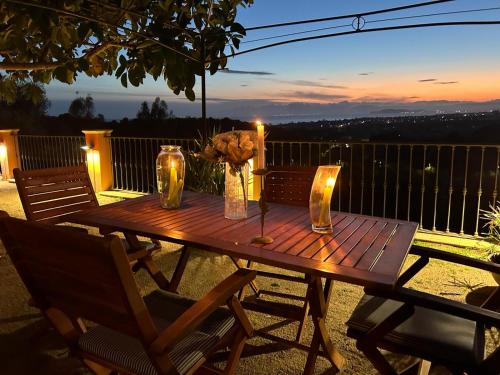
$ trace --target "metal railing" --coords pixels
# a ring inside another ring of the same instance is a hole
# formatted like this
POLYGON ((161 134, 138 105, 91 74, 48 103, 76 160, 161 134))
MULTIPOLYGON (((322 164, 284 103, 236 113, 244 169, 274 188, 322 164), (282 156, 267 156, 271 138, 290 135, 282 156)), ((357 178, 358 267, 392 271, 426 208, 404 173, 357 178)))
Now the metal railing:
POLYGON ((150 193, 156 190, 156 158, 161 148, 161 145, 177 145, 181 146, 183 151, 191 151, 196 149, 196 141, 192 139, 147 138, 119 137, 111 137, 112 160, 113 166, 114 189, 125 190, 150 193))
MULTIPOLYGON (((266 145, 266 159, 269 166, 310 166, 335 163, 343 166, 335 188, 333 209, 341 211, 416 221, 422 229, 459 234, 480 235, 482 231, 481 209, 486 209, 498 199, 500 145, 471 145, 376 143, 295 142, 291 141, 268 141, 266 145)), ((128 138, 112 137, 113 169, 116 189, 146 192, 154 192, 156 183, 155 160, 162 144, 178 144, 185 150, 197 151, 195 141, 191 139, 128 138)))
POLYGON ((82 164, 86 162, 85 154, 81 148, 85 143, 85 136, 48 136, 26 135, 19 135, 19 152, 22 169, 27 170, 44 168, 59 167, 82 164))

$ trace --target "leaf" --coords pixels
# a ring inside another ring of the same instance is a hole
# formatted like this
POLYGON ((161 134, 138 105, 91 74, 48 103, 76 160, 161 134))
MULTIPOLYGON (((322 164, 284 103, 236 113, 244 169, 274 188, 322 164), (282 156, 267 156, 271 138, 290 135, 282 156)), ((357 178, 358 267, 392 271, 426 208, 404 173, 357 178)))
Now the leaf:
POLYGON ((127 79, 127 73, 123 73, 125 74, 122 74, 121 79, 121 83, 123 87, 127 88, 128 84, 127 79))
POLYGON ((186 88, 185 91, 185 96, 191 101, 195 101, 195 95, 194 91, 190 88, 186 88))
POLYGON ((232 33, 233 32, 238 33, 242 35, 246 35, 246 31, 245 28, 239 23, 235 22, 231 25, 230 29, 232 33))

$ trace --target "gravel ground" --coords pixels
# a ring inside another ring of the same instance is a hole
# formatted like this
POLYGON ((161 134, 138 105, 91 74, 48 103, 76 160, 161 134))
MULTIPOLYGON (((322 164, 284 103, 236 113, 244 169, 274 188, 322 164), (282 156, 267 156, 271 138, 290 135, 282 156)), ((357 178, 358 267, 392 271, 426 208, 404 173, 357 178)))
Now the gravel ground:
MULTIPOLYGON (((3 375, 17 374, 87 374, 88 372, 79 360, 69 356, 64 343, 53 330, 47 329, 47 325, 36 309, 27 306, 28 295, 0 242, 0 361, 3 375)), ((478 295, 489 285, 494 285, 490 275, 462 267, 449 265, 439 261, 432 261, 409 286, 462 301, 474 286, 478 295)), ((362 288, 338 282, 334 284, 332 300, 329 310, 328 329, 334 341, 348 361, 344 374, 376 374, 370 364, 355 347, 355 342, 345 336, 345 323, 362 294, 362 288)), ((301 374, 307 356, 299 350, 287 349, 263 339, 256 337, 248 341, 238 369, 238 374, 301 374)), ((197 298, 201 296, 235 270, 228 258, 201 251, 194 250, 180 286, 180 293, 197 298)), ((25 217, 14 185, 0 181, 0 210, 5 210, 12 216, 25 217)), ((169 278, 179 256, 178 248, 172 244, 164 243, 164 249, 154 257, 161 268, 169 278)), ((284 292, 304 293, 303 289, 284 281, 268 281, 259 279, 259 284, 267 289, 284 292)), ((262 327, 280 320, 262 314, 248 313, 256 328, 262 327)), ((142 293, 146 293, 154 288, 154 284, 142 270, 135 275, 142 293)), ((317 358, 316 374, 332 374, 325 358, 317 358)), ((296 322, 274 331, 287 338, 294 338, 296 322)), ((499 344, 499 331, 493 331, 488 334, 489 349, 499 344)), ((388 354, 391 362, 402 368, 410 359, 388 354)), ((309 342, 312 335, 312 324, 308 324, 303 342, 309 342)), ((441 368, 437 367, 432 369, 432 374, 448 374, 441 368)), ((101 197, 100 204, 111 203, 117 199, 101 197)))

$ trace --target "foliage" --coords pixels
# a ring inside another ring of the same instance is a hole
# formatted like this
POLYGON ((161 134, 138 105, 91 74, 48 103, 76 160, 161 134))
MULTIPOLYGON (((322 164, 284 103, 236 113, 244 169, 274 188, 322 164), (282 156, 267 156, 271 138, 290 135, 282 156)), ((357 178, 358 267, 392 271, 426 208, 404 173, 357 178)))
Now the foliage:
POLYGON ((158 97, 156 97, 152 104, 150 111, 149 106, 146 101, 142 102, 136 116, 140 120, 165 120, 170 118, 174 118, 173 111, 169 110, 167 103, 163 100, 158 97))
POLYGON ((490 205, 490 211, 483 210, 483 219, 487 220, 487 222, 484 226, 488 228, 488 239, 493 243, 492 252, 499 251, 500 247, 500 202, 497 202, 497 206, 490 205))
MULTIPOLYGON (((213 74, 227 65, 225 50, 238 48, 245 31, 244 27, 236 22, 238 8, 253 4, 253 0, 164 0, 160 1, 142 0, 107 0, 103 1, 89 0, 51 0, 47 1, 31 0, 21 2, 2 0, 0 4, 0 70, 6 71, 2 85, 12 86, 15 82, 25 80, 47 84, 53 79, 70 84, 81 74, 93 77, 104 75, 115 75, 126 88, 129 83, 135 86, 141 85, 147 75, 165 80, 169 88, 178 95, 182 90, 190 100, 195 100, 194 87, 196 79, 206 68, 213 74)), ((13 91, 1 89, 2 94, 13 100, 13 91)))
MULTIPOLYGON (((186 186, 188 190, 199 192, 204 192, 217 195, 222 195, 224 191, 224 177, 225 169, 223 163, 216 163, 203 159, 196 153, 191 152, 186 154, 185 160, 186 162, 186 186)), ((200 134, 195 146, 198 149, 203 150, 205 146, 205 142, 201 134, 200 134)))
POLYGON ((86 98, 80 97, 73 100, 69 106, 68 113, 75 117, 81 118, 85 118, 89 119, 94 118, 94 103, 93 98, 88 94, 86 98))
POLYGON ((172 112, 171 110, 169 111, 167 103, 163 100, 162 99, 161 101, 159 97, 156 97, 152 104, 151 111, 150 116, 151 114, 151 119, 156 120, 163 120, 174 117, 172 112))
POLYGON ((139 110, 136 115, 137 119, 142 120, 147 120, 151 118, 151 113, 147 102, 145 101, 141 103, 139 110))
POLYGON ((30 82, 15 82, 11 88, 9 83, 5 85, 0 75, 0 121, 11 126, 15 124, 24 124, 33 122, 46 114, 49 107, 50 103, 46 96, 45 90, 41 85, 30 82), (6 90, 11 90, 13 91, 6 96, 6 90))

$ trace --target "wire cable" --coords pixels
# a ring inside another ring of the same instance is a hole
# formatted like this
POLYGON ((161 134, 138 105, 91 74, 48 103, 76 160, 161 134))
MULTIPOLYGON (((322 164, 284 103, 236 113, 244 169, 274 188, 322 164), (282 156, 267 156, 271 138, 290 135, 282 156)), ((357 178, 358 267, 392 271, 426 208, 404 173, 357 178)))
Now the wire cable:
POLYGON ((257 26, 246 28, 246 31, 251 31, 272 28, 288 26, 329 21, 350 18, 355 18, 361 16, 365 17, 366 16, 377 14, 392 12, 409 9, 434 5, 442 3, 450 2, 454 2, 456 0, 436 0, 432 1, 427 2, 414 4, 391 8, 382 9, 368 12, 362 12, 345 15, 322 18, 304 20, 264 25, 257 26))

